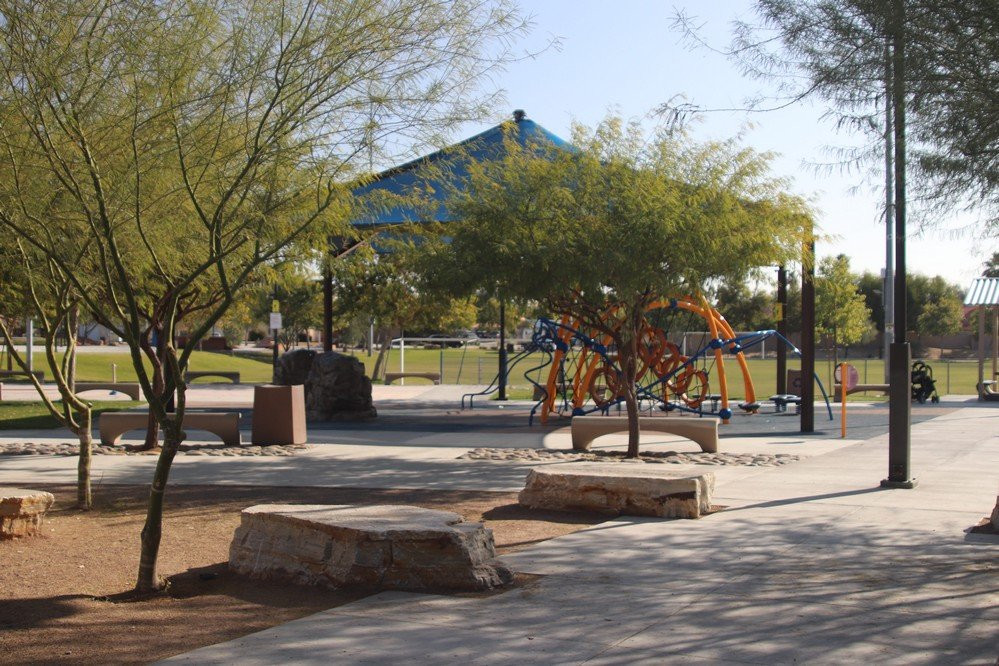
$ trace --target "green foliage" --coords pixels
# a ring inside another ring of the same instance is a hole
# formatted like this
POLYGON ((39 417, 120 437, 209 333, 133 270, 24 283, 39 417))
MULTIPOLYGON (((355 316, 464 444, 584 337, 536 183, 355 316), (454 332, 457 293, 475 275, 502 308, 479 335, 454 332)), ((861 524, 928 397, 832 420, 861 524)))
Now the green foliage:
POLYGON ((709 281, 744 275, 752 268, 798 259, 810 223, 805 203, 783 191, 783 182, 768 175, 768 157, 742 147, 735 141, 696 143, 683 133, 659 134, 647 141, 639 126, 610 117, 592 131, 576 126, 573 141, 578 150, 565 151, 539 144, 522 145, 511 136, 504 142, 504 154, 493 161, 468 163, 469 181, 449 198, 449 210, 458 221, 448 226, 449 241, 429 242, 421 270, 430 289, 454 296, 468 296, 482 290, 499 298, 544 303, 552 313, 567 313, 588 329, 608 335, 615 345, 624 376, 622 383, 630 421, 629 455, 638 455, 637 399, 635 393, 638 339, 646 304, 658 296, 701 292, 709 281), (616 305, 617 323, 603 320, 609 305, 616 305))
POLYGON ((419 261, 421 250, 404 241, 393 243, 384 239, 379 241, 383 246, 390 245, 393 251, 377 255, 371 247, 361 247, 339 262, 333 269, 336 299, 333 313, 343 321, 359 316, 373 318, 379 327, 416 331, 425 330, 449 332, 469 328, 476 322, 476 311, 473 299, 469 297, 443 298, 419 289, 413 267, 414 261, 419 261))
POLYGON ((271 284, 261 284, 254 289, 250 297, 249 314, 253 322, 268 322, 274 300, 278 299, 283 325, 279 342, 287 346, 296 344, 299 336, 306 333, 308 329, 321 327, 322 323, 322 291, 321 284, 316 276, 299 265, 285 263, 279 269, 270 273, 271 284))
POLYGON ((990 92, 999 88, 999 17, 994 0, 907 0, 900 4, 890 0, 757 0, 756 7, 763 24, 757 31, 743 23, 738 27, 731 52, 749 74, 777 81, 782 102, 818 95, 829 102, 836 125, 868 134, 872 142, 848 157, 880 164, 883 153, 886 58, 895 27, 894 7, 904 6, 904 20, 901 24, 905 53, 904 81, 908 150, 915 173, 910 182, 929 213, 958 206, 978 209, 984 216, 983 234, 995 236, 999 231, 999 155, 994 148, 999 140, 999 111, 990 92))
POLYGON ((744 274, 751 268, 797 257, 808 218, 805 203, 782 192, 783 183, 767 174, 768 157, 742 147, 734 141, 697 144, 685 135, 661 134, 646 142, 639 128, 611 117, 591 132, 577 126, 573 140, 579 152, 558 151, 507 141, 505 155, 501 160, 469 165, 470 181, 466 190, 455 193, 449 205, 460 222, 447 229, 452 241, 432 247, 424 271, 431 285, 454 294, 473 294, 479 288, 509 297, 548 302, 556 310, 575 301, 597 308, 608 302, 636 304, 660 294, 699 292, 708 280, 744 274))
POLYGON ((918 334, 941 335, 960 331, 963 312, 963 294, 961 288, 948 282, 940 276, 927 276, 919 274, 910 274, 907 278, 907 303, 909 330, 915 330, 918 334))
MULTIPOLYGON (((907 329, 919 335, 942 335, 960 331, 963 316, 962 291, 958 286, 948 283, 940 276, 927 276, 920 274, 908 274, 906 279, 908 324, 907 329)), ((883 282, 881 277, 866 271, 857 281, 859 292, 863 294, 865 303, 871 312, 875 327, 879 331, 884 331, 883 294, 883 282)))
POLYGON ((982 276, 985 277, 999 278, 999 252, 994 252, 990 258, 985 263, 983 267, 982 276))
POLYGON ((961 302, 956 299, 947 299, 926 304, 919 316, 916 323, 918 332, 923 335, 944 335, 960 331, 963 315, 963 308, 961 302))
POLYGON ((752 289, 745 281, 731 280, 719 286, 715 291, 713 305, 736 331, 748 331, 776 328, 774 307, 776 300, 776 287, 768 289, 752 289))
POLYGON ((816 328, 818 332, 828 336, 833 347, 852 344, 860 341, 871 329, 870 309, 865 305, 864 296, 857 290, 857 276, 850 271, 849 259, 843 254, 836 257, 828 257, 821 260, 815 279, 816 303, 816 328))
POLYGON ((219 322, 261 266, 284 260, 295 247, 303 260, 326 254, 331 235, 349 235, 352 179, 362 173, 361 156, 400 132, 427 138, 481 113, 489 95, 475 94, 474 84, 509 56, 508 44, 525 26, 517 11, 505 2, 415 0, 338 2, 295 0, 280 3, 227 0, 140 0, 110 3, 103 0, 0 0, 0 136, 0 232, 15 237, 54 267, 95 318, 128 343, 133 366, 154 417, 162 424, 165 438, 151 489, 137 588, 147 592, 160 586, 155 571, 166 480, 184 431, 185 391, 183 373, 198 342, 219 322), (173 348, 174 334, 183 320, 194 322, 183 350, 173 348), (176 412, 166 409, 176 391, 176 412), (153 335, 167 342, 154 350, 153 335))

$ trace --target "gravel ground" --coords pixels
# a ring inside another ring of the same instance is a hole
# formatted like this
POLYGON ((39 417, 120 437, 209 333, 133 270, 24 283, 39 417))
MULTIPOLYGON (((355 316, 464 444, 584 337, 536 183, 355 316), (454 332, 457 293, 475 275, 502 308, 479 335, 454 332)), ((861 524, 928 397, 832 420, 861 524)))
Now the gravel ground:
POLYGON ((797 461, 803 456, 788 454, 691 453, 670 451, 641 453, 637 460, 625 458, 623 453, 616 451, 597 451, 581 452, 570 449, 492 448, 476 448, 458 457, 464 460, 525 461, 583 461, 679 464, 776 467, 797 461))
MULTIPOLYGON (((181 444, 179 451, 179 455, 222 456, 293 456, 309 448, 307 445, 258 446, 254 445, 231 447, 213 444, 181 444)), ((69 442, 53 443, 25 443, 0 443, 0 455, 42 455, 77 456, 80 449, 78 443, 69 442)), ((96 445, 93 449, 93 454, 106 455, 157 455, 159 450, 145 450, 136 445, 110 446, 96 445)))

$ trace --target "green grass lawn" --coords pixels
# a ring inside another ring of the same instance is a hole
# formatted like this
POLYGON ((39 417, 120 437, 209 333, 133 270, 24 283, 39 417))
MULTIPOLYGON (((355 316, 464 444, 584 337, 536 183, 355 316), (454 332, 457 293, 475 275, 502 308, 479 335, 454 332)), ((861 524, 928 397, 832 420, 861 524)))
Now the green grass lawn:
MULTIPOLYGON (((42 402, 0 402, 0 430, 27 429, 45 429, 61 427, 60 423, 52 416, 42 402)), ((145 403, 133 401, 94 401, 93 406, 93 415, 95 419, 101 413, 107 411, 116 411, 138 406, 145 403)), ((56 402, 57 407, 62 403, 56 402)))
MULTIPOLYGON (((190 371, 239 371, 242 383, 266 383, 272 380, 272 367, 269 361, 265 362, 257 359, 212 352, 193 352, 189 366, 190 371)), ((125 351, 104 353, 89 353, 85 352, 77 354, 77 379, 81 381, 110 382, 115 371, 118 381, 133 382, 137 380, 130 355, 125 351)), ((51 375, 44 354, 34 353, 34 369, 45 371, 46 379, 51 381, 51 375)), ((196 382, 204 382, 219 381, 218 378, 197 379, 196 382)))
MULTIPOLYGON (((442 372, 443 383, 488 384, 496 375, 498 363, 497 350, 485 350, 471 347, 466 350, 458 349, 444 349, 443 356, 439 349, 406 349, 404 365, 405 370, 411 372, 442 372)), ((931 362, 939 393, 974 394, 977 377, 977 364, 973 361, 931 362)), ((768 397, 776 392, 776 359, 750 358, 748 364, 757 398, 768 397)), ((541 354, 532 354, 512 369, 510 377, 511 397, 529 398, 531 394, 530 384, 524 378, 524 371, 538 365, 544 360, 541 354)), ((883 383, 884 361, 875 359, 846 359, 858 369, 861 383, 883 383)), ((731 398, 744 398, 743 380, 738 365, 732 357, 726 357, 726 371, 731 398)), ((816 364, 816 370, 827 391, 832 391, 832 363, 820 358, 816 364)), ((401 370, 399 349, 394 349, 389 353, 388 370, 392 372, 401 370)), ((369 357, 363 352, 353 352, 364 363, 369 374, 373 368, 375 355, 369 357)), ((850 400, 864 400, 879 399, 881 394, 869 393, 851 395, 850 400)), ((800 369, 800 363, 797 359, 788 358, 788 369, 800 369)), ((712 372, 711 392, 717 392, 717 372, 712 372)), ((406 384, 428 383, 419 379, 410 379, 406 384)), ((538 372, 531 376, 538 378, 538 372)))
MULTIPOLYGON (((489 384, 497 374, 498 354, 496 350, 470 347, 465 350, 448 348, 442 352, 438 349, 406 348, 404 370, 411 372, 442 372, 443 384, 489 384)), ((254 357, 233 356, 210 352, 194 352, 190 366, 191 371, 239 371, 243 383, 265 383, 271 381, 272 373, 269 357, 259 354, 254 357)), ((78 356, 78 378, 82 381, 111 381, 113 364, 117 365, 118 381, 136 381, 130 358, 125 351, 118 353, 83 353, 78 356)), ((974 394, 977 377, 977 364, 973 361, 932 362, 939 393, 974 394)), ((776 392, 776 361, 771 358, 764 360, 752 358, 748 362, 757 397, 767 397, 776 392)), ((545 357, 535 352, 511 369, 510 386, 515 395, 530 396, 530 385, 524 378, 525 371, 542 363, 545 357)), ((880 383, 883 379, 883 362, 877 359, 848 359, 857 368, 862 383, 880 383)), ((726 357, 726 370, 732 399, 744 397, 743 382, 737 365, 732 357, 726 357)), ((827 390, 832 390, 832 364, 820 358, 815 367, 827 390)), ((377 355, 369 356, 363 351, 353 351, 354 355, 364 364, 370 376, 377 355)), ((394 372, 401 369, 399 349, 393 349, 389 355, 387 369, 394 372)), ((35 354, 36 369, 45 369, 47 365, 42 354, 35 354)), ((876 399, 877 394, 854 394, 851 399, 876 399)), ((712 372, 710 390, 717 393, 717 372, 712 372)), ((797 359, 788 358, 788 369, 798 369, 800 365, 797 359)), ((408 385, 429 384, 428 380, 408 379, 408 385)), ((535 378, 548 377, 546 367, 542 373, 532 373, 535 378)), ((202 379, 197 382, 209 382, 213 379, 202 379)))

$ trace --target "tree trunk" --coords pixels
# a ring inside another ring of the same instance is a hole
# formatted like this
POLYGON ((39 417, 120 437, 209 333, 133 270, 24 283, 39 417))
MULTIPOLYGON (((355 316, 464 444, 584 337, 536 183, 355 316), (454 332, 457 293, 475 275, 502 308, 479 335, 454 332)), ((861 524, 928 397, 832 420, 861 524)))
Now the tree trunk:
POLYGON ((384 367, 387 362, 387 355, 391 346, 392 332, 392 328, 385 328, 381 334, 381 342, 379 352, 377 356, 372 374, 371 381, 378 381, 385 369, 384 367))
POLYGON ((623 377, 624 393, 627 412, 629 435, 627 457, 636 459, 639 455, 639 443, 640 435, 639 410, 636 387, 638 363, 638 345, 641 332, 641 323, 643 319, 643 313, 641 309, 635 308, 624 324, 631 329, 620 345, 618 351, 623 377))
POLYGON ((157 572, 158 551, 162 534, 162 524, 165 493, 173 460, 185 435, 177 416, 167 417, 163 424, 164 442, 159 455, 150 491, 146 520, 141 535, 140 561, 135 591, 142 593, 154 592, 165 588, 165 581, 161 580, 157 572))
POLYGON ((78 469, 77 508, 87 510, 92 508, 91 468, 92 456, 92 413, 89 407, 80 414, 80 428, 78 433, 79 443, 78 469))
POLYGON ((158 434, 158 430, 159 424, 154 415, 151 411, 148 416, 146 436, 141 450, 150 450, 156 447, 159 441, 158 434))

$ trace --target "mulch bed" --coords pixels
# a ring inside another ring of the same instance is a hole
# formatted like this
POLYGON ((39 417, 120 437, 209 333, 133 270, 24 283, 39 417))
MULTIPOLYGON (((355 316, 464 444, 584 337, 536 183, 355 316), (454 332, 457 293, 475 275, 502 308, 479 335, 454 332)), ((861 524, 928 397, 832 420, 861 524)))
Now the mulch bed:
POLYGON ((95 491, 95 510, 88 512, 73 509, 75 487, 31 485, 56 494, 56 504, 44 521, 43 536, 0 542, 0 664, 144 663, 238 637, 349 602, 371 593, 363 590, 340 591, 256 581, 228 572, 228 547, 242 509, 257 503, 343 504, 406 504, 453 511, 472 521, 482 521, 493 530, 500 555, 601 522, 607 518, 596 514, 531 511, 516 505, 516 493, 464 491, 226 486, 176 486, 169 488, 158 569, 171 583, 165 595, 128 601, 137 571, 140 535, 148 490, 146 486, 102 486, 95 491))

